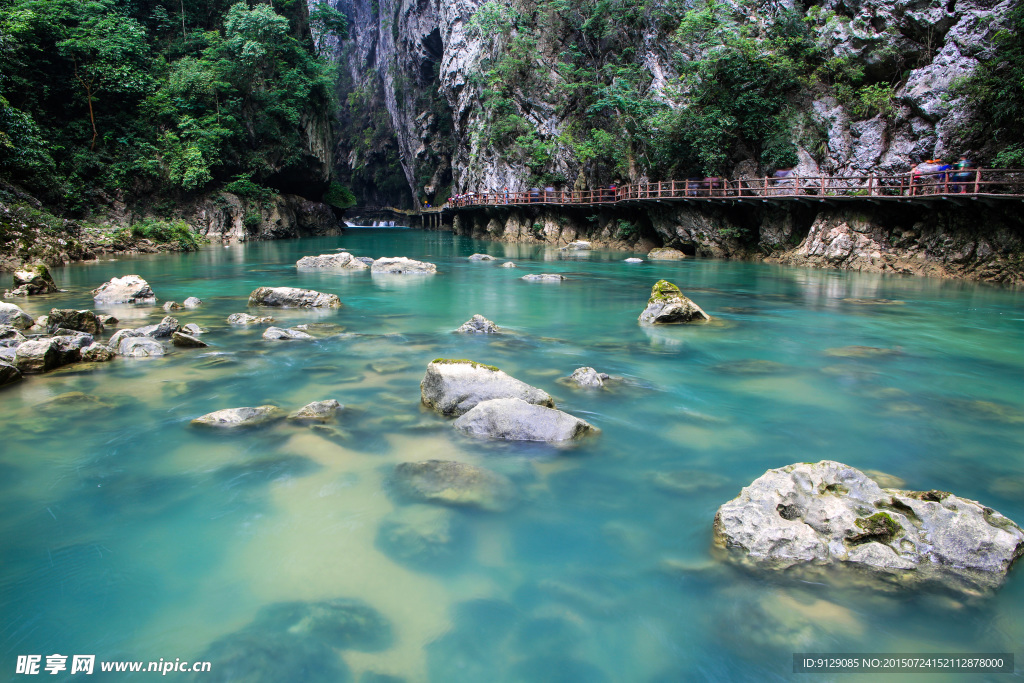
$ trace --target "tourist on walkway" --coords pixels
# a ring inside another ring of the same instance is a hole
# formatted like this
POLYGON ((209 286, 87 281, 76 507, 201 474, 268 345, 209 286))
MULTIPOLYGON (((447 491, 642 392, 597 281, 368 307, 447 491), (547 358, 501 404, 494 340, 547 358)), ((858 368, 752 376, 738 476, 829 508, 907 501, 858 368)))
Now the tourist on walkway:
POLYGON ((775 188, 774 194, 779 195, 786 195, 795 194, 795 167, 781 168, 776 170, 773 175, 774 180, 773 184, 775 188))
POLYGON ((969 155, 965 153, 960 156, 959 160, 953 167, 955 171, 951 177, 954 182, 953 189, 953 193, 964 193, 969 191, 966 184, 975 179, 976 171, 970 170, 974 168, 974 163, 970 160, 969 155))

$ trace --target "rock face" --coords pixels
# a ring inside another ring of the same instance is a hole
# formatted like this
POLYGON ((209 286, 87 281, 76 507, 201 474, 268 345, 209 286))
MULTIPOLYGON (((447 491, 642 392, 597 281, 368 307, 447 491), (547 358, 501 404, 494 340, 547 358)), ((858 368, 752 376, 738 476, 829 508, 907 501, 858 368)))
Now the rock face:
POLYGON ((490 470, 461 462, 430 460, 422 462, 407 462, 396 465, 392 479, 395 488, 404 497, 414 500, 456 506, 476 507, 492 511, 505 510, 515 498, 514 485, 505 477, 490 470))
POLYGON ((318 292, 313 290, 285 287, 259 287, 250 294, 249 301, 249 306, 259 306, 293 308, 336 308, 342 305, 337 295, 318 292))
POLYGON ((300 259, 296 262, 296 267, 301 270, 329 269, 352 270, 366 270, 368 266, 348 252, 341 252, 336 254, 327 254, 316 256, 307 256, 300 259))
POLYGON ((460 431, 476 436, 507 440, 555 442, 562 442, 574 440, 596 430, 587 422, 559 410, 536 405, 517 398, 484 400, 454 421, 453 426, 460 431))
POLYGON ((2 386, 16 382, 22 379, 22 373, 16 366, 0 360, 0 386, 2 386))
POLYGON ((205 342, 193 336, 180 331, 177 331, 172 334, 171 342, 174 346, 184 348, 201 348, 209 346, 205 342))
POLYGON ((236 325, 267 324, 275 322, 274 317, 264 316, 254 316, 247 313, 236 313, 228 316, 226 320, 229 324, 236 325))
POLYGON ((156 299, 155 293, 144 279, 137 275, 127 275, 120 278, 114 278, 93 291, 94 301, 98 304, 143 303, 155 303, 156 299))
POLYGON ((472 318, 455 330, 456 333, 479 334, 489 334, 500 333, 501 329, 496 324, 479 314, 475 314, 472 318))
POLYGON ((48 270, 44 264, 24 265, 21 269, 14 270, 13 279, 14 289, 9 293, 14 296, 45 294, 59 291, 48 270))
POLYGON ((313 340, 313 336, 300 330, 292 329, 286 329, 275 327, 270 327, 265 330, 262 336, 264 340, 313 340))
POLYGON ((378 274, 433 274, 437 272, 436 264, 418 261, 402 257, 387 257, 374 260, 370 272, 378 274))
POLYGON ((288 420, 301 421, 326 422, 335 418, 338 412, 345 407, 335 399, 327 399, 329 400, 318 401, 308 404, 297 411, 288 416, 288 420))
POLYGON ((651 250, 648 254, 648 260, 681 260, 686 258, 686 255, 682 252, 676 249, 670 248, 658 248, 651 250))
POLYGON ((664 280, 660 280, 653 286, 651 296, 646 308, 639 317, 640 323, 657 324, 667 324, 706 321, 711 319, 701 308, 685 297, 677 286, 664 280))
POLYGON ((96 314, 90 310, 56 309, 50 311, 47 317, 47 326, 51 332, 59 328, 75 330, 91 334, 98 334, 103 330, 103 326, 96 314))
POLYGON ((579 387, 594 388, 604 387, 604 380, 609 379, 609 375, 605 373, 598 373, 593 367, 582 367, 577 369, 567 378, 567 382, 579 387))
POLYGON ((285 413, 275 406, 269 405, 254 407, 245 407, 226 409, 213 412, 192 420, 193 425, 203 426, 226 429, 261 426, 284 418, 285 413))
POLYGON ((117 354, 126 357, 134 357, 138 358, 151 357, 156 357, 165 355, 165 348, 159 341, 152 337, 140 336, 134 336, 121 339, 118 344, 117 349, 117 354))
POLYGON ((941 491, 919 492, 882 488, 865 474, 840 462, 826 461, 796 464, 766 472, 732 500, 720 507, 714 519, 714 545, 730 551, 730 560, 769 570, 803 569, 813 573, 828 568, 852 569, 870 572, 881 584, 918 585, 929 583, 967 590, 999 587, 1014 561, 1024 553, 1024 532, 1008 518, 978 503, 941 491))
POLYGON ((39 373, 54 369, 60 365, 61 353, 56 343, 51 339, 26 341, 18 346, 15 358, 15 365, 22 374, 39 373))
POLYGON ((14 304, 4 302, 0 302, 0 325, 6 325, 21 330, 27 329, 34 324, 33 319, 18 306, 14 304))
POLYGON ((560 282, 566 279, 565 277, 559 274, 529 274, 521 277, 522 280, 529 282, 560 282))
POLYGON ((421 401, 428 407, 442 415, 453 417, 461 416, 483 401, 500 398, 519 398, 529 403, 554 408, 554 402, 546 392, 513 378, 497 368, 480 364, 469 360, 436 359, 428 365, 425 376, 421 382, 421 401))

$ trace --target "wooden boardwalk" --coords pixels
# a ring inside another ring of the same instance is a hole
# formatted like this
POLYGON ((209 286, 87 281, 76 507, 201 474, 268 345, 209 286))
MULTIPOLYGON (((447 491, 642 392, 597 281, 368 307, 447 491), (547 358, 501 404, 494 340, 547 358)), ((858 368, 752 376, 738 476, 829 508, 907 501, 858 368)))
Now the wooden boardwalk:
POLYGON ((888 202, 929 204, 940 202, 963 204, 975 201, 989 203, 1024 200, 1024 170, 994 169, 974 169, 959 174, 955 171, 920 174, 881 175, 762 178, 735 180, 711 178, 624 185, 581 192, 554 190, 473 193, 454 198, 438 210, 476 208, 490 206, 576 205, 583 206, 641 203, 724 203, 728 204, 758 202, 838 203, 854 201, 879 204, 888 202))

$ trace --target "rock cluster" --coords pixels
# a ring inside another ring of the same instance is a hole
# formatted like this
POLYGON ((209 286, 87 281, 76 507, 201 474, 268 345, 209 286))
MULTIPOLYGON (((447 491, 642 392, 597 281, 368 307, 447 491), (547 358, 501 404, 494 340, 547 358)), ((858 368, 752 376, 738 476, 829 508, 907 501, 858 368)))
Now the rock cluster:
POLYGON ((966 591, 998 587, 1011 566, 1024 552, 1024 533, 1015 523, 983 504, 940 491, 913 491, 882 488, 863 472, 841 463, 826 460, 816 463, 801 463, 770 470, 741 491, 739 496, 721 506, 714 519, 714 542, 732 561, 762 569, 801 571, 806 574, 823 573, 823 569, 847 569, 868 572, 877 585, 917 586, 928 582, 966 591))
POLYGON ((704 321, 711 320, 709 316, 698 306, 685 296, 677 286, 664 280, 660 280, 653 286, 650 299, 646 308, 639 317, 640 323, 657 324, 666 324, 704 321))
POLYGON ((491 334, 500 333, 501 329, 496 324, 479 314, 475 314, 472 318, 455 330, 456 333, 477 334, 491 334))
POLYGON ((259 287, 251 293, 248 302, 250 306, 257 306, 291 308, 336 308, 342 306, 338 295, 322 293, 314 290, 286 287, 259 287))

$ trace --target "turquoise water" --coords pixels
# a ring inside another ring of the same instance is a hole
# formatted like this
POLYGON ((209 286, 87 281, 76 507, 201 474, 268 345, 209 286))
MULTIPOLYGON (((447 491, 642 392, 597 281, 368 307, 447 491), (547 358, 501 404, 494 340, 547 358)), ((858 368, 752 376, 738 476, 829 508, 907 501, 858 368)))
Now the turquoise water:
MULTIPOLYGON (((557 251, 415 231, 353 230, 341 237, 251 244, 58 268, 53 276, 69 292, 24 304, 36 316, 53 307, 92 307, 89 290, 112 277, 136 272, 150 282, 161 302, 199 295, 205 305, 176 317, 208 328, 209 349, 175 351, 166 357, 74 366, 0 391, 4 427, 0 456, 0 593, 2 676, 13 675, 18 654, 95 654, 98 660, 210 659, 213 671, 194 680, 225 680, 224 650, 210 644, 250 626, 262 607, 282 602, 357 598, 377 611, 391 635, 373 647, 332 649, 299 632, 286 648, 265 650, 295 673, 243 680, 323 680, 492 681, 814 680, 791 672, 793 652, 1013 652, 1024 657, 1024 569, 1017 567, 995 599, 970 600, 948 595, 880 593, 746 575, 720 567, 709 553, 715 509, 768 468, 828 458, 902 478, 908 488, 948 490, 982 502, 1024 524, 1024 294, 982 285, 700 260, 632 265, 611 251, 564 259, 557 251), (591 421, 602 433, 574 448, 485 442, 461 436, 419 405, 419 382, 428 361, 439 356, 478 359, 553 394, 560 408, 591 421), (388 487, 395 464, 432 458, 461 460, 503 473, 515 483, 519 502, 499 513, 405 504, 388 487), (340 295, 341 310, 273 312, 287 325, 317 322, 315 342, 265 342, 260 328, 232 328, 223 322, 260 285, 307 287, 340 295), (197 432, 188 421, 215 409, 272 403, 288 410, 329 397, 347 405, 332 432, 283 424, 231 435, 197 432), (296 272, 296 259, 341 248, 361 256, 407 256, 437 263, 439 275, 422 277, 296 272), (716 319, 708 325, 643 328, 636 321, 655 280, 672 280, 716 319), (427 560, 382 538, 397 509, 417 520, 447 523, 442 556, 427 560), (600 391, 576 391, 557 381, 585 364, 624 379, 600 391), (468 337, 449 333, 476 312, 509 330, 501 337, 468 337), (464 259, 477 250, 517 261, 517 270, 464 259), (517 278, 542 271, 566 274, 562 284, 525 283, 517 278)), ((114 311, 130 327, 157 321, 164 313, 151 307, 114 311)), ((81 680, 137 680, 154 674, 96 674, 81 680)))

